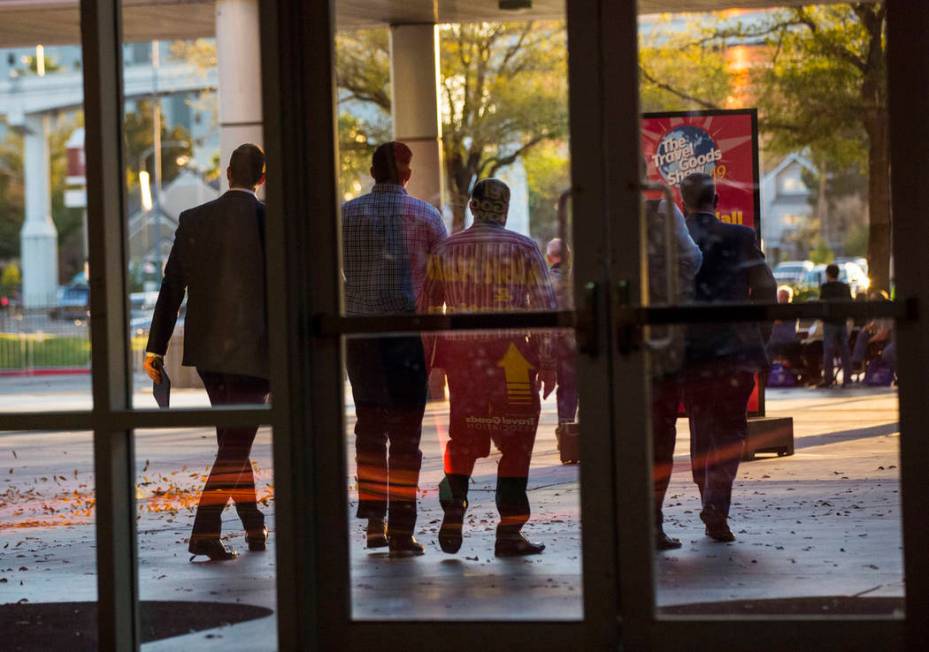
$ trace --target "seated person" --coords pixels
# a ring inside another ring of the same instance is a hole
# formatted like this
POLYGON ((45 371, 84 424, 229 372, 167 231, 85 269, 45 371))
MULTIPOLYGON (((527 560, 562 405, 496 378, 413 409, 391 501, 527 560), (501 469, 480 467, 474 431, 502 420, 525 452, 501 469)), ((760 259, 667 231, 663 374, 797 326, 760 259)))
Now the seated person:
MULTIPOLYGON (((877 344, 881 349, 890 343, 893 331, 893 319, 872 319, 863 326, 856 337, 852 357, 852 367, 857 371, 863 371, 867 360, 873 357, 868 353, 874 350, 873 355, 878 355, 880 351, 874 351, 877 344)), ((874 301, 889 300, 888 296, 884 291, 875 290, 870 295, 870 300, 874 301)))
MULTIPOLYGON (((792 371, 801 378, 808 375, 807 362, 804 352, 804 345, 801 339, 798 326, 798 320, 778 320, 774 322, 767 346, 767 352, 771 362, 778 362, 792 371)), ((780 286, 778 290, 778 303, 791 303, 793 298, 793 290, 787 286, 780 286)))

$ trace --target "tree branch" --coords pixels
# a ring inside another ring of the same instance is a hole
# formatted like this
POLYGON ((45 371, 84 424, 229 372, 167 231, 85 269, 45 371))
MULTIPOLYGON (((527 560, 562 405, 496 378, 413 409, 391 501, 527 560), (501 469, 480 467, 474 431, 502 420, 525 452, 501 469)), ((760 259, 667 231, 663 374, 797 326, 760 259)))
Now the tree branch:
POLYGON ((660 82, 648 73, 644 67, 640 66, 639 69, 643 79, 649 83, 678 97, 687 101, 692 102, 704 108, 713 110, 722 108, 713 103, 691 95, 673 87, 665 83, 660 82))

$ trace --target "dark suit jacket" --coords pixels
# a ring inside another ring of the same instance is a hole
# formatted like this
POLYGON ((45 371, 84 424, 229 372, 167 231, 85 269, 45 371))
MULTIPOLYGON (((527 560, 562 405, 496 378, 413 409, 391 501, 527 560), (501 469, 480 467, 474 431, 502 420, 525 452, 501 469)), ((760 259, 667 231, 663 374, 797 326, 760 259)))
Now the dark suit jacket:
MULTIPOLYGON (((687 225, 693 239, 703 253, 703 263, 696 277, 695 300, 699 302, 717 303, 728 302, 776 302, 777 284, 758 246, 755 231, 748 227, 723 223, 710 213, 697 213, 687 218, 687 225)), ((766 367, 768 363, 765 348, 768 333, 762 333, 762 326, 754 323, 724 323, 720 324, 694 324, 688 328, 687 347, 687 363, 705 364, 709 363, 734 364, 745 369, 758 369, 766 367)), ((765 324, 765 330, 769 332, 770 326, 765 324)))
POLYGON ((173 246, 166 267, 150 330, 147 351, 164 355, 186 292, 188 296, 184 330, 184 347, 183 364, 212 372, 236 374, 265 378, 269 377, 264 234, 265 222, 264 204, 247 192, 231 190, 213 201, 183 212, 180 216, 173 246))

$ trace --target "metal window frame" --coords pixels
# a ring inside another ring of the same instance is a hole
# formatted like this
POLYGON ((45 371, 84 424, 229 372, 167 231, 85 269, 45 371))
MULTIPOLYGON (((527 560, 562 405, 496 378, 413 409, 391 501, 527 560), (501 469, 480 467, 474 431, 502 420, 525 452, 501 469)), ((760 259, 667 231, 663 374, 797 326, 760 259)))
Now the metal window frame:
MULTIPOLYGON (((929 42, 920 36, 929 29, 929 4, 888 0, 888 66, 891 125, 903 125, 903 137, 892 139, 894 246, 899 292, 907 302, 875 310, 900 318, 899 346, 917 354, 900 357, 901 465, 907 613, 905 620, 878 618, 659 618, 654 611, 654 563, 651 545, 650 446, 646 383, 608 383, 609 378, 646 378, 642 353, 621 354, 613 335, 616 325, 682 319, 673 309, 640 309, 643 256, 639 239, 628 238, 638 208, 637 167, 629 143, 638 143, 636 39, 616 39, 615 32, 637 33, 635 3, 567 1, 574 213, 592 216, 595 227, 576 232, 576 297, 588 296, 583 324, 566 315, 539 317, 552 327, 591 326, 593 346, 604 354, 580 357, 579 389, 591 399, 584 409, 582 501, 585 621, 581 622, 351 622, 343 439, 331 434, 343 431, 341 333, 446 327, 479 327, 480 322, 432 323, 342 322, 340 301, 338 209, 332 59, 333 13, 330 0, 262 1, 263 95, 266 116, 265 137, 269 157, 268 258, 282 262, 268 269, 269 316, 272 332, 282 334, 272 342, 272 407, 151 411, 131 408, 125 269, 121 0, 81 0, 91 270, 93 401, 92 411, 3 414, 2 430, 42 431, 93 430, 97 504, 98 642, 100 649, 138 650, 140 642, 132 444, 134 429, 226 425, 271 425, 274 429, 277 539, 278 637, 279 649, 406 647, 410 644, 462 647, 531 640, 535 649, 614 647, 621 642, 631 649, 682 649, 700 643, 737 649, 774 650, 813 646, 902 649, 929 640, 929 532, 922 526, 929 497, 929 445, 923 436, 929 399, 929 321, 914 319, 913 305, 929 303, 929 270, 920 244, 929 241, 929 228, 919 209, 929 203, 929 168, 909 163, 929 159, 929 132, 904 129, 929 114, 929 42), (327 243, 308 253, 306 243, 327 243), (331 315, 314 323, 312 315, 331 315)), ((748 319, 749 312, 729 305, 730 318, 748 319)))
MULTIPOLYGON (((121 0, 80 0, 80 15, 87 170, 89 268, 90 272, 92 401, 91 410, 11 413, 0 415, 0 430, 10 432, 93 431, 95 490, 96 569, 98 598, 97 645, 100 650, 138 650, 141 643, 135 489, 134 430, 144 428, 172 428, 214 426, 274 425, 275 470, 284 469, 280 478, 275 478, 281 494, 277 501, 285 509, 278 521, 285 520, 293 490, 285 460, 279 459, 277 438, 287 443, 289 430, 287 393, 279 392, 272 407, 234 407, 222 409, 178 409, 161 411, 132 408, 131 363, 128 332, 127 239, 125 220, 122 33, 121 0)), ((280 268, 269 273, 269 303, 275 306, 269 317, 274 332, 282 332, 286 314, 280 268)), ((287 355, 276 352, 272 372, 272 387, 287 387, 291 365, 287 355)), ((277 226, 270 226, 267 246, 270 259, 284 260, 285 248, 277 226)), ((285 599, 279 607, 279 615, 288 625, 299 622, 303 615, 293 612, 285 599)), ((285 536, 277 546, 279 562, 291 563, 285 536)), ((281 637, 282 649, 298 649, 285 634, 281 637)), ((286 340, 279 346, 292 346, 286 340)))

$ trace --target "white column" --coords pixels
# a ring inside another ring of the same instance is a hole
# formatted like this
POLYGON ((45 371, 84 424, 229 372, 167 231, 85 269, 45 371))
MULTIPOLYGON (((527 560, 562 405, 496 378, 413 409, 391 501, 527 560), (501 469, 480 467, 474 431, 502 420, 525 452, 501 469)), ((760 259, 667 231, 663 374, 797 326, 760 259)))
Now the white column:
POLYGON ((219 81, 218 88, 220 131, 220 158, 222 186, 223 191, 228 187, 225 172, 234 148, 245 143, 252 143, 263 147, 261 89, 261 57, 258 0, 217 0, 215 7, 217 64, 219 81))
POLYGON ((442 209, 444 174, 441 145, 441 123, 438 98, 439 70, 438 32, 433 24, 410 25, 392 25, 390 34, 392 111, 394 139, 406 143, 413 152, 413 173, 408 189, 411 194, 427 201, 442 209))
POLYGON ((25 217, 21 233, 21 255, 23 282, 23 301, 26 308, 53 306, 57 304, 58 270, 57 231, 51 217, 50 156, 48 138, 48 117, 44 114, 30 114, 25 117, 24 152, 25 217))

